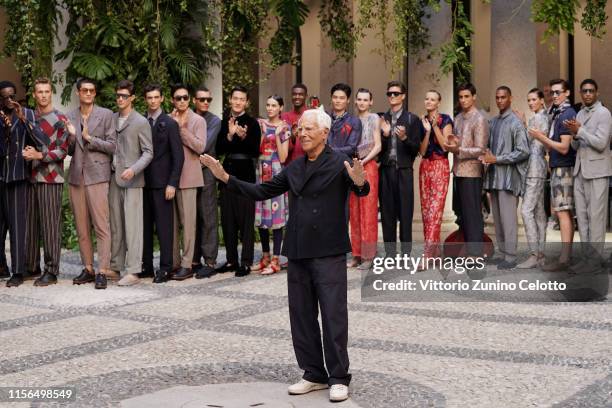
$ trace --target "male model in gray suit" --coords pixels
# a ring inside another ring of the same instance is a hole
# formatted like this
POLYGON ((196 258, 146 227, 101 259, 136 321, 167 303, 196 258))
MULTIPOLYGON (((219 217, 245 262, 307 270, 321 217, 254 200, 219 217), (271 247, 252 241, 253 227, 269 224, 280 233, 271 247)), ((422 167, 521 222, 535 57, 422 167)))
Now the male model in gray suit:
POLYGON ((111 179, 109 198, 110 206, 111 230, 113 239, 111 249, 111 268, 116 271, 125 270, 126 275, 117 283, 121 286, 129 286, 139 282, 138 274, 141 270, 141 265, 143 249, 143 188, 145 184, 144 171, 153 158, 153 149, 151 128, 146 118, 133 109, 134 93, 134 85, 131 81, 123 80, 116 85, 116 102, 119 111, 113 114, 113 122, 116 128, 117 144, 112 164, 113 172, 111 179))
POLYGON ((73 284, 84 284, 94 281, 94 252, 91 237, 91 229, 92 223, 96 236, 99 272, 96 276, 96 288, 103 290, 106 286, 106 278, 118 280, 118 275, 114 275, 110 269, 111 247, 111 236, 108 198, 112 156, 116 147, 116 138, 112 120, 112 111, 95 105, 96 85, 92 79, 83 78, 78 81, 76 85, 80 106, 67 114, 67 118, 74 127, 74 133, 69 136, 69 153, 72 157, 70 164, 68 181, 70 199, 75 221, 81 259, 84 267, 80 275, 73 280, 73 284))
MULTIPOLYGON (((575 120, 566 120, 566 125, 573 135, 572 147, 577 150, 576 163, 574 167, 574 193, 580 238, 583 245, 584 256, 592 260, 597 260, 597 253, 590 252, 588 244, 601 255, 605 238, 608 203, 609 178, 612 174, 612 153, 610 149, 612 118, 610 111, 598 101, 598 85, 593 79, 585 79, 581 84, 580 90, 583 103, 583 107, 578 113, 575 120)), ((571 269, 579 270, 586 265, 579 265, 571 269)))

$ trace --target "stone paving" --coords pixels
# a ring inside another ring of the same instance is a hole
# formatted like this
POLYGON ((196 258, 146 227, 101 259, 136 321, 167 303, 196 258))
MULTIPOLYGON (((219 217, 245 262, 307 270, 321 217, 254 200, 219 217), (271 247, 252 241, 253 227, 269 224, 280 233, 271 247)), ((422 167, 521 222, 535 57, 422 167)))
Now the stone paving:
POLYGON ((285 272, 266 277, 253 274, 242 279, 226 273, 205 279, 155 285, 148 281, 127 289, 111 284, 107 290, 94 290, 92 286, 73 286, 70 279, 80 271, 78 254, 63 254, 62 279, 55 287, 35 288, 30 280, 17 289, 0 286, 0 387, 74 387, 77 399, 68 403, 16 403, 0 402, 0 406, 151 407, 409 407, 612 407, 612 303, 608 300, 586 303, 419 302, 362 302, 359 270, 349 270, 349 353, 353 377, 350 400, 335 405, 328 402, 326 390, 303 396, 287 396, 285 387, 301 377, 292 350, 288 319, 285 272))

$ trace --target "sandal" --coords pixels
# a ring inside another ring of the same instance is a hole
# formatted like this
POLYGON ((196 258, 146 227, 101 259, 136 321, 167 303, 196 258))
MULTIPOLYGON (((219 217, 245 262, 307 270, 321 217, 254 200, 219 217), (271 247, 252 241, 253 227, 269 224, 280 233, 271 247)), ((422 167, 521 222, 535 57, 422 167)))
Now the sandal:
POLYGON ((279 272, 281 269, 280 265, 279 258, 278 256, 273 256, 272 259, 271 263, 259 274, 264 275, 270 275, 279 272))
POLYGON ((264 253, 262 257, 259 262, 252 267, 251 266, 251 271, 261 271, 268 267, 270 264, 270 255, 264 253))

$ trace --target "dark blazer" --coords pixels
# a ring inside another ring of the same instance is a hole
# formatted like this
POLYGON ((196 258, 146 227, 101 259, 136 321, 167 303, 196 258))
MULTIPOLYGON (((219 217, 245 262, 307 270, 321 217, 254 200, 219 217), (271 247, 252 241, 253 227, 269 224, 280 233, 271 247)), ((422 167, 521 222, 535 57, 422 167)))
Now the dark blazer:
MULTIPOLYGON (((397 126, 405 126, 407 137, 403 142, 394 135, 390 133, 389 137, 385 137, 381 129, 381 151, 379 155, 382 166, 393 165, 389 160, 389 153, 391 149, 391 141, 393 137, 397 138, 397 168, 403 168, 412 167, 414 160, 418 153, 423 134, 423 130, 421 121, 419 117, 403 109, 403 111, 396 123, 397 126)), ((391 123, 391 114, 388 110, 384 115, 385 120, 391 123)))
POLYGON ((269 182, 257 185, 239 180, 231 175, 227 185, 228 190, 241 194, 257 201, 269 199, 289 191, 289 217, 283 245, 282 254, 293 260, 313 258, 344 254, 351 250, 348 232, 347 201, 350 188, 360 197, 369 194, 369 183, 359 188, 352 182, 344 166, 345 154, 334 151, 327 145, 315 162, 309 162, 306 156, 296 159, 269 182))
POLYGON ((179 128, 177 122, 169 116, 162 112, 158 117, 152 129, 153 151, 153 159, 149 165, 145 168, 145 187, 158 189, 170 186, 178 188, 180 178, 184 160, 184 156, 183 147, 179 132, 179 128))
POLYGON ((43 145, 49 145, 50 141, 49 137, 41 130, 37 124, 34 113, 31 109, 23 108, 23 112, 26 119, 26 123, 21 122, 14 112, 11 118, 12 125, 10 129, 6 128, 4 121, 0 121, 0 178, 6 183, 18 181, 29 180, 31 173, 31 164, 24 159, 22 153, 23 149, 28 145, 36 148, 36 150, 41 151, 43 145))
MULTIPOLYGON (((238 179, 250 182, 255 182, 256 178, 255 167, 255 163, 260 154, 261 132, 260 126, 257 120, 245 113, 235 118, 238 125, 247 127, 247 135, 243 141, 235 134, 231 142, 226 139, 229 131, 229 123, 230 114, 226 114, 223 118, 220 131, 217 137, 216 148, 216 152, 219 157, 224 155, 223 166, 226 172, 237 177, 238 179)), ((220 183, 221 188, 224 183, 220 183)))

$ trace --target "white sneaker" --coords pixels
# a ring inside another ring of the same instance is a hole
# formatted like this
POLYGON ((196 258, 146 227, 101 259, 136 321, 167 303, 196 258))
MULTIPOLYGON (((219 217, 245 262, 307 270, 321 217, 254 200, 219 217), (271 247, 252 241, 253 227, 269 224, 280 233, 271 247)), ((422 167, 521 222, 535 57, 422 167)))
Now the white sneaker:
POLYGON ((345 401, 348 397, 348 386, 341 384, 333 384, 330 389, 329 396, 330 401, 335 402, 345 401))
POLYGON ((288 387, 288 393, 291 395, 300 395, 308 393, 312 391, 320 390, 328 388, 328 384, 310 382, 302 378, 300 381, 288 387))
POLYGON ((131 286, 139 283, 140 279, 137 274, 126 274, 125 276, 118 281, 117 285, 120 286, 131 286))
POLYGON ((537 256, 537 255, 532 254, 523 262, 517 265, 517 269, 530 269, 534 268, 539 265, 539 260, 537 256))

